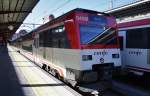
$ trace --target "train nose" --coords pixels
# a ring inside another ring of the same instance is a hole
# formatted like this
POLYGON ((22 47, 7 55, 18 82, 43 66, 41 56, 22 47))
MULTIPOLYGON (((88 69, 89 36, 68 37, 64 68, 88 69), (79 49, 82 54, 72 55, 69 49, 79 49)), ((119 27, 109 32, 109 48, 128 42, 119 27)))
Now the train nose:
POLYGON ((104 63, 102 64, 96 64, 92 66, 92 70, 97 72, 98 76, 98 79, 101 80, 110 80, 112 77, 112 73, 114 64, 112 63, 104 63))
POLYGON ((97 72, 91 71, 87 72, 84 72, 83 74, 82 81, 87 83, 92 82, 93 82, 97 81, 98 77, 98 76, 97 72))

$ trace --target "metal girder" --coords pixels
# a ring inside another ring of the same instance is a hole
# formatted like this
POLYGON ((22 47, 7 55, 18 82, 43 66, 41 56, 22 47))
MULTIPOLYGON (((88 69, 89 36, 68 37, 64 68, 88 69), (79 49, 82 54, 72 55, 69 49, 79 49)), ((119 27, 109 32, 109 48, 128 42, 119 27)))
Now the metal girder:
MULTIPOLYGON (((21 6, 20 11, 21 11, 26 0, 23 0, 23 2, 21 6)), ((16 19, 16 21, 17 21, 20 15, 19 13, 16 19)))
POLYGON ((8 29, 0 29, 0 33, 14 33, 14 31, 13 30, 17 30, 19 28, 16 27, 12 30, 12 31, 7 28, 8 29))
POLYGON ((149 3, 145 4, 142 4, 138 6, 129 8, 130 9, 124 9, 124 10, 112 13, 112 15, 115 15, 116 17, 120 17, 133 16, 139 14, 149 13, 150 11, 150 6, 149 8, 150 4, 150 3, 148 4, 149 3))
POLYGON ((117 17, 118 18, 126 17, 130 16, 134 16, 138 14, 140 14, 149 13, 150 11, 150 6, 149 8, 150 4, 150 1, 149 0, 145 1, 141 1, 143 0, 139 1, 141 3, 134 4, 130 4, 126 6, 124 6, 110 10, 106 11, 105 12, 117 17))
POLYGON ((40 0, 0 0, 0 33, 7 33, 5 32, 12 33, 9 35, 11 35, 16 32, 16 31, 21 25, 25 19, 29 14, 30 12, 31 14, 32 10, 35 6, 40 0), (12 30, 8 29, 9 24, 10 25, 12 25, 14 29, 12 30))
POLYGON ((23 23, 21 22, 3 22, 5 23, 0 22, 0 26, 3 25, 13 25, 14 24, 15 25, 19 25, 23 23))
POLYGON ((0 11, 0 14, 4 14, 15 13, 31 13, 33 11, 0 11))
MULTIPOLYGON (((5 31, 10 31, 7 27, 5 28, 1 28, 0 31, 7 32, 5 31)), ((14 27, 14 31, 16 29, 15 25, 14 27)))

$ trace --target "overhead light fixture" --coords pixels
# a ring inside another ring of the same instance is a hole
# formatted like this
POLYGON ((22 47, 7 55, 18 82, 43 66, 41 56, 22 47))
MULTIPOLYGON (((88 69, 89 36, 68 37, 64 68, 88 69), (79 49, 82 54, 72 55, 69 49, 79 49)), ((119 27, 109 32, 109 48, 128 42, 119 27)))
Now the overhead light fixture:
POLYGON ((14 28, 14 26, 10 25, 9 24, 8 29, 12 31, 14 28))

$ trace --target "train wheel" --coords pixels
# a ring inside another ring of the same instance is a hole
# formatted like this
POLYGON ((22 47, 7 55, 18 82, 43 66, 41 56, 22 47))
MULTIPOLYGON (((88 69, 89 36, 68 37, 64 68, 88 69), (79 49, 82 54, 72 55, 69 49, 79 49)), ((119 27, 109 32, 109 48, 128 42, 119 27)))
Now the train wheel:
POLYGON ((18 53, 20 53, 20 50, 17 50, 18 53))
POLYGON ((49 67, 51 66, 48 66, 48 70, 47 71, 49 72, 51 68, 49 67))
POLYGON ((47 65, 45 64, 43 64, 42 67, 43 70, 46 70, 47 69, 47 65))
POLYGON ((54 76, 56 76, 55 70, 53 69, 51 69, 51 74, 54 76))
POLYGON ((59 80, 63 80, 63 79, 58 72, 56 72, 56 76, 59 80))

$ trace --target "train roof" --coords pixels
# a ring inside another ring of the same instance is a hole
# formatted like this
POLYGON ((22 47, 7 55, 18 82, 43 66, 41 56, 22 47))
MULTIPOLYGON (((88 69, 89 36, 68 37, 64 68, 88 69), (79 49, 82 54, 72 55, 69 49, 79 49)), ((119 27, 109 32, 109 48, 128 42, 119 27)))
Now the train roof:
POLYGON ((77 9, 74 9, 68 12, 76 11, 83 12, 85 12, 95 14, 102 14, 103 15, 110 16, 108 13, 100 12, 92 10, 79 8, 75 8, 77 9))
POLYGON ((92 10, 79 8, 75 8, 77 9, 74 9, 56 18, 51 21, 47 22, 47 23, 42 25, 35 29, 30 32, 28 33, 30 34, 27 34, 23 36, 22 36, 19 38, 17 39, 29 37, 27 36, 30 35, 34 32, 38 31, 48 26, 49 25, 50 25, 58 21, 59 19, 64 18, 70 15, 71 14, 75 13, 76 12, 81 12, 95 14, 101 14, 105 16, 111 16, 109 14, 102 12, 100 12, 92 10))
POLYGON ((40 26, 34 30, 32 31, 36 31, 41 29, 45 27, 54 23, 55 23, 62 18, 64 18, 70 15, 71 14, 72 14, 76 12, 81 12, 95 14, 101 14, 105 16, 110 16, 110 14, 102 12, 100 12, 92 10, 79 8, 75 8, 77 9, 74 9, 56 18, 55 18, 52 20, 40 26))
POLYGON ((147 19, 140 19, 132 21, 124 22, 118 24, 118 26, 120 29, 123 28, 133 27, 140 26, 144 26, 148 25, 146 26, 150 25, 150 18, 145 18, 147 19))

